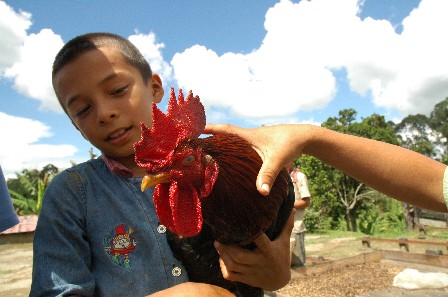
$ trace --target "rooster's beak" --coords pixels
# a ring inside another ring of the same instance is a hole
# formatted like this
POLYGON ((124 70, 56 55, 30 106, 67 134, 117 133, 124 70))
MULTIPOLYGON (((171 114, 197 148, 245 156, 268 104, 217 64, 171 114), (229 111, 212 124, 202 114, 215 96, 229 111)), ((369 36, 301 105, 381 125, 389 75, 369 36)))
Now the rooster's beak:
POLYGON ((143 179, 141 185, 141 189, 142 193, 145 189, 151 188, 151 187, 161 183, 166 183, 170 181, 172 176, 172 174, 168 173, 158 173, 160 174, 150 175, 146 175, 143 179))

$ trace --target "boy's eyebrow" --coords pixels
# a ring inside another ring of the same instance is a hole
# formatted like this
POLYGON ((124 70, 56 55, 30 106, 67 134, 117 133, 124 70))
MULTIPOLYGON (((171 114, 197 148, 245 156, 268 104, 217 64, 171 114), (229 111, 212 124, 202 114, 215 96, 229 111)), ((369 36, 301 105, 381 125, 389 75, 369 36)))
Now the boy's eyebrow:
MULTIPOLYGON (((117 76, 117 73, 114 72, 110 74, 103 79, 101 80, 99 84, 102 84, 112 79, 117 76)), ((72 97, 71 97, 67 100, 67 104, 66 108, 69 108, 71 104, 77 100, 80 96, 81 95, 76 95, 72 97)))

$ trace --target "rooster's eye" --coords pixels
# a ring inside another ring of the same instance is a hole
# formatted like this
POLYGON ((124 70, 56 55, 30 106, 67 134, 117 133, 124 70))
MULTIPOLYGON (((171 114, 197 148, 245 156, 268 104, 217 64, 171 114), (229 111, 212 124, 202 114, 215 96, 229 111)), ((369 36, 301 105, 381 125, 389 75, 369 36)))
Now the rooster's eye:
POLYGON ((188 155, 190 156, 185 157, 182 163, 182 165, 187 166, 192 165, 194 163, 195 159, 193 155, 188 155))

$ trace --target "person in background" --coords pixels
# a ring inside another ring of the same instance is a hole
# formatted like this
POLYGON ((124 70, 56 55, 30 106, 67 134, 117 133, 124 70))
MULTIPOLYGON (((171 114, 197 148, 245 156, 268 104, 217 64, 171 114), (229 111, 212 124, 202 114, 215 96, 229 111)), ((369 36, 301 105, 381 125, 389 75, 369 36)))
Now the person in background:
POLYGON ((18 218, 14 210, 7 186, 1 166, 0 167, 0 233, 18 224, 19 222, 18 218))
POLYGON ((229 133, 235 134, 247 140, 259 154, 263 161, 256 183, 256 187, 262 195, 267 195, 277 175, 284 166, 301 155, 306 154, 314 157, 354 178, 370 187, 395 199, 430 210, 448 213, 448 167, 444 164, 408 149, 383 142, 356 136, 341 133, 317 126, 304 124, 286 124, 247 129, 227 124, 209 125, 205 128, 204 133, 208 134, 229 133))
POLYGON ((306 263, 305 238, 306 227, 304 222, 305 210, 310 204, 311 196, 309 191, 307 178, 305 174, 301 172, 299 167, 292 167, 290 171, 290 175, 293 182, 295 197, 294 207, 296 210, 294 216, 294 226, 291 234, 291 238, 294 239, 294 245, 292 249, 292 253, 291 264, 292 268, 303 267, 306 263))

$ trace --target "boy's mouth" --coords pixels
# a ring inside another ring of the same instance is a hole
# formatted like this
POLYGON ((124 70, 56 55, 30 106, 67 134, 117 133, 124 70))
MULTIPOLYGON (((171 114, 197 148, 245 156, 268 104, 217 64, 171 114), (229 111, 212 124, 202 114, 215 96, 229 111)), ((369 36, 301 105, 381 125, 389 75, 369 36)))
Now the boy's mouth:
POLYGON ((124 134, 132 128, 130 127, 126 128, 120 129, 116 131, 109 135, 106 139, 108 141, 113 140, 118 138, 124 134))

